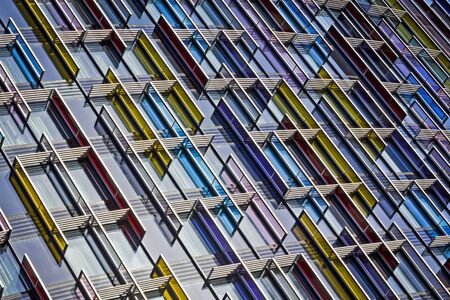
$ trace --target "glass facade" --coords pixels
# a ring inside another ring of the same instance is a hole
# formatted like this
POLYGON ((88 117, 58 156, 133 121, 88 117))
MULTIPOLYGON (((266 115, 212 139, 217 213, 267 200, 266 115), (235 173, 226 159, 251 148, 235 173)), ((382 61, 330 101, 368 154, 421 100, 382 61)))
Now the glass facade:
POLYGON ((0 299, 77 299, 81 300, 158 299, 450 299, 450 86, 449 5, 447 1, 405 0, 278 0, 3 0, 0 9, 0 299))

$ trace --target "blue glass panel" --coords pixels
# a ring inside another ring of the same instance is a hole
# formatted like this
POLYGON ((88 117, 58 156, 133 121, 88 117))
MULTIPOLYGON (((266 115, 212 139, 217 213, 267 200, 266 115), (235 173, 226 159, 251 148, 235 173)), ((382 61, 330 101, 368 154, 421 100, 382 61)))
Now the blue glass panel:
POLYGON ((434 220, 444 231, 447 235, 450 235, 450 226, 440 214, 437 209, 433 206, 429 199, 424 193, 417 189, 412 189, 413 194, 427 210, 430 215, 434 220))
POLYGON ((436 231, 436 226, 432 223, 423 211, 411 198, 408 194, 405 198, 404 204, 411 214, 415 219, 419 225, 419 226, 423 228, 426 233, 428 234, 431 239, 435 238, 435 237, 440 234, 436 231))
POLYGON ((22 52, 25 57, 38 78, 42 78, 44 71, 43 69, 23 38, 19 31, 12 20, 10 20, 7 25, 7 27, 11 33, 16 35, 16 44, 22 52))
POLYGON ((182 26, 174 12, 173 12, 164 0, 157 0, 153 3, 158 9, 163 16, 164 14, 164 16, 170 25, 175 28, 182 28, 182 26))
POLYGON ((181 149, 179 156, 179 159, 181 163, 190 176, 192 181, 195 183, 196 187, 200 188, 204 197, 209 197, 216 196, 210 191, 209 186, 205 179, 200 174, 199 170, 192 163, 188 155, 184 149, 181 149))
POLYGON ((170 137, 174 137, 170 129, 162 118, 158 111, 157 111, 152 103, 146 97, 141 103, 144 109, 152 123, 156 128, 158 130, 159 130, 163 132, 162 136, 165 138, 170 137))
POLYGON ((24 60, 21 54, 18 50, 17 48, 13 48, 11 52, 11 54, 14 59, 23 73, 28 82, 30 83, 33 88, 37 88, 37 82, 35 78, 35 75, 24 60))
POLYGON ((190 20, 181 7, 178 2, 173 0, 170 0, 168 1, 174 10, 187 28, 191 29, 195 28, 195 27, 190 20))
POLYGON ((161 97, 154 91, 150 91, 149 93, 152 99, 154 100, 165 119, 168 123, 169 124, 171 124, 172 128, 179 137, 186 136, 179 124, 169 111, 166 105, 161 97))

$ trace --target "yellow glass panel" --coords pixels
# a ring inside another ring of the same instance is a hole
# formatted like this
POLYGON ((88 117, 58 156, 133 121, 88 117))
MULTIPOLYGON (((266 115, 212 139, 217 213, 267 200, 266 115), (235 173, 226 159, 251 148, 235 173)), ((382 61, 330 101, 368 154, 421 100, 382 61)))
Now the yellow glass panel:
MULTIPOLYGON (((342 106, 352 118, 358 125, 361 128, 367 128, 371 126, 358 111, 346 94, 341 89, 336 86, 337 87, 330 92, 337 98, 342 106)), ((333 103, 333 101, 329 101, 331 106, 332 106, 338 111, 340 110, 336 107, 336 103, 333 103)))
POLYGON ((145 34, 141 34, 138 38, 138 43, 141 45, 148 55, 156 65, 160 71, 164 76, 167 80, 173 80, 177 79, 175 77, 170 70, 155 48, 152 43, 145 34))
POLYGON ((363 201, 361 196, 357 193, 354 193, 351 197, 352 201, 358 208, 365 217, 369 217, 368 216, 370 212, 370 211, 367 210, 365 205, 363 205, 363 201))
POLYGON ((288 115, 293 121, 294 119, 295 124, 299 124, 306 123, 301 117, 294 112, 292 110, 289 106, 284 100, 281 96, 281 92, 275 92, 272 98, 272 99, 278 108, 282 113, 288 115))
MULTIPOLYGON (((448 58, 442 53, 440 53, 436 58, 436 59, 441 65, 447 73, 447 74, 450 73, 450 62, 448 58)), ((446 88, 450 87, 450 86, 448 83, 449 80, 447 78, 447 82, 445 83, 444 84, 446 88)))
POLYGON ((149 126, 137 108, 134 102, 127 94, 123 93, 119 93, 119 97, 122 101, 122 102, 125 106, 142 131, 143 131, 146 138, 150 140, 155 139, 156 139, 156 135, 155 134, 149 126))
MULTIPOLYGON (((336 148, 329 139, 322 131, 317 134, 317 139, 325 149, 332 158, 333 160, 344 174, 350 182, 360 182, 359 178, 352 168, 342 155, 336 148)), ((318 150, 319 155, 325 159, 323 160, 327 160, 322 153, 318 150)))
POLYGON ((153 131, 138 109, 134 101, 127 93, 114 73, 109 69, 106 75, 107 81, 111 83, 117 83, 119 84, 116 90, 116 95, 113 99, 113 105, 126 126, 138 140, 145 138, 149 140, 158 140, 154 148, 159 157, 165 166, 163 167, 154 155, 150 154, 149 158, 159 175, 162 176, 165 171, 164 167, 168 167, 172 159, 169 153, 160 142, 157 136, 153 131), (144 133, 144 138, 139 134, 137 128, 132 124, 137 124, 140 130, 144 133), (131 116, 133 120, 129 119, 127 114, 122 107, 122 105, 131 116), (116 102, 120 100, 120 104, 116 102))
POLYGON ((114 73, 114 72, 110 71, 112 70, 110 68, 106 74, 106 78, 109 83, 120 83, 119 79, 117 77, 114 73))
MULTIPOLYGON (((445 81, 444 85, 446 85, 443 87, 447 88, 450 88, 450 77, 445 81)), ((450 71, 449 72, 450 74, 450 71)))
POLYGON ((114 108, 118 114, 121 120, 125 125, 130 132, 134 135, 137 140, 141 139, 139 132, 135 127, 133 122, 128 118, 126 113, 122 107, 120 102, 117 100, 117 96, 113 96, 112 103, 114 108))
POLYGON ((438 49, 435 44, 417 23, 413 20, 411 16, 407 14, 405 14, 402 19, 409 27, 414 33, 417 38, 428 48, 436 50, 438 49))
POLYGON ((52 43, 74 77, 76 77, 79 71, 79 68, 77 64, 70 54, 67 48, 64 44, 51 24, 45 16, 39 7, 35 0, 25 0, 25 2, 37 20, 42 26, 45 32, 52 43))
POLYGON ((17 193, 19 197, 23 203, 28 213, 35 224, 41 236, 44 240, 53 256, 58 263, 60 262, 62 257, 58 249, 53 241, 50 236, 45 229, 45 225, 43 224, 35 213, 31 205, 28 201, 27 197, 24 193, 17 180, 17 179, 11 175, 10 180, 17 193))
POLYGON ((277 106, 279 110, 285 114, 289 115, 289 116, 292 120, 296 120, 297 121, 294 122, 299 123, 297 120, 296 115, 293 115, 292 113, 285 102, 281 100, 283 99, 282 98, 279 92, 275 92, 273 95, 272 99, 277 106))
MULTIPOLYGON (((150 140, 157 139, 156 135, 149 126, 137 108, 133 100, 123 93, 123 94, 119 96, 123 103, 134 119, 144 134, 146 139, 150 140)), ((172 159, 170 155, 166 149, 162 145, 158 140, 154 148, 159 157, 165 165, 165 167, 168 167, 172 159)), ((150 159, 152 162, 159 175, 163 174, 165 170, 156 159, 154 156, 150 156, 150 159)))
POLYGON ((404 41, 409 42, 412 37, 412 36, 406 27, 401 23, 396 27, 396 30, 397 32, 404 41))
POLYGON ((327 69, 325 69, 322 67, 321 67, 318 73, 319 77, 322 78, 327 79, 331 79, 331 77, 326 70, 327 69))
POLYGON ((146 154, 148 155, 149 159, 153 166, 159 176, 163 176, 166 169, 161 163, 159 159, 159 155, 156 153, 152 151, 148 151, 146 154))
MULTIPOLYGON (((163 294, 164 298, 167 299, 173 299, 172 295, 175 295, 176 299, 183 300, 187 300, 188 298, 176 279, 174 278, 176 277, 171 277, 169 280, 168 284, 170 288, 170 292, 166 289, 163 294)), ((152 278, 156 278, 164 276, 173 276, 173 275, 168 266, 162 257, 160 257, 157 262, 156 265, 157 271, 153 271, 151 275, 152 278)))
POLYGON ((380 153, 371 147, 371 143, 367 140, 362 140, 361 143, 363 149, 375 160, 376 160, 379 154, 380 153))
POLYGON ((178 300, 186 300, 188 299, 186 295, 174 277, 172 277, 169 281, 169 285, 176 296, 178 300))
POLYGON ((366 187, 363 187, 359 189, 358 192, 365 201, 369 206, 371 208, 373 208, 377 202, 376 198, 373 195, 366 187))
POLYGON ((341 176, 340 170, 336 168, 336 164, 331 161, 330 160, 327 155, 323 152, 322 146, 320 144, 317 140, 313 140, 311 143, 312 148, 315 152, 323 161, 326 166, 327 170, 329 170, 336 178, 340 183, 346 183, 347 181, 346 179, 341 176))
MULTIPOLYGON (((402 18, 403 22, 409 27, 414 34, 416 38, 420 40, 425 46, 427 48, 435 50, 439 50, 436 44, 422 28, 422 26, 417 23, 411 16, 409 13, 405 13, 402 18)), ((403 24, 399 24, 397 27, 397 31, 407 43, 411 40, 412 36, 409 32, 408 34, 407 31, 403 24)), ((449 72, 449 68, 450 62, 445 55, 438 55, 437 60, 446 71, 449 72)), ((388 3, 394 8, 398 9, 402 9, 401 5, 395 0, 389 0, 388 3)))
MULTIPOLYGON (((190 128, 194 132, 196 132, 204 117, 200 110, 198 109, 197 105, 193 102, 184 89, 178 82, 173 87, 173 91, 177 97, 169 97, 169 102, 174 108, 181 119, 184 126, 190 128), (187 111, 189 113, 193 120, 186 114, 187 111), (178 98, 181 102, 179 104, 176 98, 178 98)), ((139 43, 158 68, 165 78, 167 80, 177 80, 157 51, 155 47, 145 34, 141 34, 138 39, 139 43)))
POLYGON ((160 158, 164 163, 167 167, 169 165, 172 159, 171 158, 168 154, 168 153, 160 141, 157 141, 154 146, 154 148, 156 151, 160 156, 160 158))
POLYGON ((133 50, 134 53, 148 74, 150 74, 154 76, 153 80, 161 80, 165 79, 164 77, 160 76, 159 69, 151 63, 151 59, 149 59, 150 57, 146 53, 145 49, 138 43, 138 44, 133 50))
POLYGON ((55 222, 38 195, 20 164, 16 161, 14 165, 18 181, 13 178, 11 180, 16 191, 30 214, 30 215, 34 215, 33 220, 40 231, 50 250, 56 261, 59 262, 61 258, 61 253, 64 253, 68 245, 66 240, 62 233, 58 228, 55 222), (59 250, 55 246, 44 228, 39 219, 35 214, 28 199, 31 201, 47 227, 50 231, 59 250), (21 187, 19 185, 19 181, 29 197, 27 198, 21 187))
MULTIPOLYGON (((358 111, 346 94, 342 90, 338 85, 334 84, 331 87, 330 91, 339 101, 342 106, 358 125, 359 127, 364 128, 370 127, 370 126, 358 111)), ((325 69, 321 68, 318 73, 319 77, 325 79, 330 79, 331 77, 325 69)), ((334 101, 330 101, 325 97, 324 98, 338 113, 340 109, 334 101)), ((339 114, 344 121, 348 125, 350 122, 343 114, 339 114)))
POLYGON ((203 115, 196 105, 189 96, 184 89, 178 82, 173 87, 173 91, 177 96, 177 97, 181 102, 182 106, 184 106, 184 110, 180 105, 175 104, 176 100, 174 96, 171 102, 174 104, 176 109, 180 110, 179 113, 183 115, 182 119, 185 126, 190 128, 194 132, 196 132, 204 117, 203 115), (192 122, 188 116, 185 115, 187 110, 192 118, 193 118, 194 122, 192 122))
POLYGON ((302 232, 301 228, 298 225, 293 228, 293 232, 296 237, 301 241, 305 241, 304 246, 306 250, 314 259, 313 263, 319 268, 326 279, 333 289, 339 296, 340 299, 351 299, 351 298, 346 289, 342 285, 341 283, 322 257, 321 255, 317 255, 317 252, 313 245, 310 241, 308 237, 302 232))
POLYGON ((386 144, 379 135, 378 135, 374 132, 373 132, 368 135, 368 137, 369 139, 379 152, 382 152, 386 146, 386 144))
MULTIPOLYGON (((127 110, 131 115, 142 131, 147 139, 156 139, 156 136, 147 123, 137 108, 133 100, 128 95, 113 72, 109 70, 106 75, 107 80, 111 83, 120 83, 116 90, 116 94, 118 98, 127 110)), ((126 120, 127 116, 119 105, 117 104, 114 106, 122 116, 126 120)), ((133 121, 129 120, 124 123, 132 130, 134 130, 134 126, 131 125, 133 121)), ((113 101, 113 105, 114 101, 118 99, 116 97, 113 101)), ((141 139, 141 137, 138 138, 141 139)))
MULTIPOLYGON (((319 128, 316 122, 307 110, 300 101, 297 96, 285 82, 282 82, 280 86, 279 85, 279 90, 283 95, 289 102, 294 109, 296 114, 298 114, 304 122, 310 128, 319 128)), ((288 114, 294 121, 299 119, 289 111, 285 105, 280 106, 280 110, 286 110, 282 112, 288 114)))
MULTIPOLYGON (((337 272, 341 277, 356 299, 368 299, 364 292, 343 263, 334 252, 331 246, 326 239, 321 233, 313 222, 307 214, 303 213, 300 217, 300 221, 309 232, 317 246, 324 252, 325 256, 327 256, 337 272)), ((348 299, 348 296, 344 297, 348 299)))

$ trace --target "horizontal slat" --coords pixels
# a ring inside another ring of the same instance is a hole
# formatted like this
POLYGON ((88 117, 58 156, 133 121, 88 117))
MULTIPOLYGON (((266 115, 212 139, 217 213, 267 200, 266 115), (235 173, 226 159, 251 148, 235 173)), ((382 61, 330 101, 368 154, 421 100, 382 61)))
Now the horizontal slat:
POLYGON ((395 187, 398 191, 402 193, 409 189, 409 187, 415 182, 412 180, 392 180, 387 190, 392 189, 395 187))
POLYGON ((211 281, 213 280, 225 278, 229 276, 238 269, 241 265, 240 263, 236 263, 236 264, 225 265, 213 267, 210 272, 208 276, 208 280, 211 281))
POLYGON ((393 241, 386 241, 385 244, 392 252, 398 251, 406 241, 404 240, 395 240, 393 241))
POLYGON ((166 92, 172 88, 176 82, 176 80, 155 80, 157 81, 152 81, 154 87, 158 92, 162 93, 166 92))
POLYGON ((335 253, 340 257, 343 258, 345 258, 349 256, 355 251, 357 250, 357 246, 355 245, 350 245, 352 246, 348 246, 338 247, 334 248, 335 253))
POLYGON ((394 128, 374 128, 374 130, 382 139, 386 139, 389 138, 396 129, 394 128))
POLYGON ((231 41, 234 42, 240 39, 245 31, 243 30, 222 30, 231 41))
POLYGON ((344 190, 344 191, 350 195, 351 195, 356 192, 359 188, 363 186, 364 185, 360 182, 356 182, 358 183, 347 183, 341 184, 341 186, 344 190))
POLYGON ((24 167, 35 166, 46 164, 49 162, 52 154, 53 153, 48 151, 46 152, 41 152, 26 154, 21 155, 17 156, 17 157, 21 162, 24 167))
POLYGON ((289 189, 284 197, 285 200, 287 201, 292 200, 296 200, 305 198, 311 190, 313 188, 309 187, 295 187, 289 189))
POLYGON ((139 32, 139 29, 117 29, 117 32, 124 42, 133 42, 136 38, 139 32))
POLYGON ((424 190, 426 190, 430 188, 437 180, 438 179, 418 179, 414 181, 418 186, 424 190))
POLYGON ((244 206, 248 205, 251 200, 252 200, 256 193, 241 193, 237 194, 232 194, 231 197, 234 203, 239 206, 244 206))
POLYGON ((190 39, 195 32, 195 30, 191 29, 176 29, 174 30, 177 36, 182 40, 186 40, 190 39))
POLYGON ((271 91, 272 91, 280 84, 281 80, 282 79, 276 78, 263 78, 259 80, 271 91))
POLYGON ((44 102, 48 100, 53 90, 51 89, 29 89, 31 90, 27 90, 21 91, 22 98, 28 103, 33 102, 44 102))
POLYGON ((66 161, 77 160, 83 157, 89 151, 90 147, 91 146, 84 146, 86 147, 81 147, 65 149, 58 150, 57 153, 59 157, 62 161, 66 161))
POLYGON ((287 255, 276 256, 275 259, 275 260, 280 267, 283 268, 289 267, 293 265, 296 261, 299 256, 298 254, 291 254, 287 255))
POLYGON ((160 277, 139 281, 138 284, 143 292, 147 293, 160 290, 160 289, 164 289, 168 282, 172 277, 173 276, 164 276, 160 277))
POLYGON ((161 139, 161 140, 164 145, 166 149, 171 150, 176 149, 174 148, 180 147, 183 143, 185 139, 184 137, 174 137, 172 138, 165 138, 161 139))
MULTIPOLYGON (((189 213, 192 209, 196 201, 197 200, 181 200, 183 201, 179 201, 171 202, 172 209, 173 209, 175 213, 180 214, 182 214, 189 213)), ((166 213, 172 213, 174 212, 170 211, 166 213)))
POLYGON ((89 93, 89 97, 93 98, 98 97, 105 97, 114 93, 119 84, 116 83, 107 83, 103 84, 94 84, 91 88, 91 89, 89 93))
POLYGON ((191 142, 197 147, 201 148, 209 146, 214 138, 214 135, 208 135, 202 134, 204 135, 200 135, 190 136, 190 138, 191 142))
POLYGON ((429 247, 433 248, 440 247, 446 247, 450 246, 450 237, 449 235, 445 235, 443 236, 436 236, 433 240, 429 245, 429 247))
POLYGON ((10 103, 14 97, 15 95, 15 93, 13 92, 0 92, 0 105, 2 105, 6 103, 10 103))
POLYGON ((126 208, 122 209, 107 211, 98 212, 95 214, 99 222, 104 225, 108 224, 112 224, 117 222, 122 219, 127 215, 130 210, 130 208, 126 208))
POLYGON ((129 94, 134 95, 139 95, 143 93, 146 87, 147 83, 145 82, 125 82, 127 83, 122 83, 124 87, 128 92, 129 94))
POLYGON ((83 42, 87 43, 94 42, 100 42, 109 39, 113 31, 112 29, 97 29, 93 30, 86 30, 81 38, 83 42))
POLYGON ((369 255, 373 253, 379 249, 382 244, 382 242, 377 242, 379 243, 375 243, 361 244, 360 247, 365 253, 369 255))
POLYGON ((310 141, 316 138, 317 134, 319 133, 321 129, 317 129, 319 128, 315 129, 300 129, 299 132, 304 136, 306 140, 310 141))
POLYGON ((81 228, 83 228, 88 225, 89 221, 90 221, 91 215, 80 215, 82 216, 77 216, 63 219, 59 219, 56 221, 61 231, 65 231, 74 230, 81 228))
POLYGON ((326 196, 334 192, 334 191, 338 186, 338 184, 330 184, 328 185, 320 185, 316 186, 317 191, 318 191, 324 196, 326 196))
POLYGON ((236 80, 240 86, 244 89, 247 89, 252 87, 258 80, 257 78, 236 78, 236 80))
POLYGON ((424 140, 426 141, 434 139, 440 131, 439 130, 425 129, 423 127, 415 137, 416 140, 424 140))
POLYGON ((153 149, 154 146, 157 140, 141 140, 137 141, 133 141, 132 144, 133 149, 138 153, 143 153, 149 150, 153 149))
POLYGON ((267 139, 271 133, 270 131, 250 131, 249 133, 252 138, 254 139, 257 144, 263 144, 267 139))
POLYGON ((309 78, 311 79, 308 79, 305 85, 305 88, 308 90, 323 90, 328 88, 328 86, 334 81, 331 79, 313 78, 309 78))
POLYGON ((133 284, 129 283, 131 284, 125 284, 106 288, 100 289, 98 291, 99 298, 102 300, 109 300, 116 299, 118 298, 127 296, 131 290, 133 286, 133 284))
POLYGON ((209 91, 216 91, 223 90, 227 89, 232 81, 232 79, 228 78, 214 78, 209 80, 206 86, 206 90, 209 91))
POLYGON ((3 33, 1 34, 0 35, 0 47, 2 48, 10 45, 15 42, 16 38, 16 35, 13 34, 3 33))
POLYGON ((75 44, 79 43, 82 39, 84 33, 81 31, 60 31, 59 34, 60 37, 64 43, 71 44, 75 44))

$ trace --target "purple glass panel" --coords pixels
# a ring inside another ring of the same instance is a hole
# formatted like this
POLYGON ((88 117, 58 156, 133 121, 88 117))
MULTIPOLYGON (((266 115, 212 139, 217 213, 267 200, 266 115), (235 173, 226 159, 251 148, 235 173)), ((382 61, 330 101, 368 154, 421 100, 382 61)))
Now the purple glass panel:
POLYGON ((240 261, 233 249, 226 239, 222 234, 212 218, 211 217, 207 210, 201 202, 199 202, 196 212, 203 224, 208 230, 213 237, 215 241, 227 260, 228 264, 239 263, 240 261))
MULTIPOLYGON (((286 234, 285 230, 275 217, 265 201, 261 200, 259 193, 256 193, 253 199, 253 203, 255 206, 255 212, 263 217, 258 219, 263 220, 268 223, 273 230, 279 242, 285 238, 286 234)), ((257 192, 253 185, 243 172, 233 157, 230 156, 227 162, 228 167, 233 171, 235 175, 240 181, 241 185, 245 188, 247 192, 257 192)), ((248 216, 250 208, 247 208, 247 215, 248 216)))
POLYGON ((251 138, 247 131, 234 115, 233 113, 225 101, 221 101, 218 105, 219 110, 232 128, 232 129, 243 143, 249 152, 261 168, 266 176, 270 180, 278 194, 282 197, 284 196, 288 189, 285 183, 272 166, 264 155, 259 147, 251 138))

